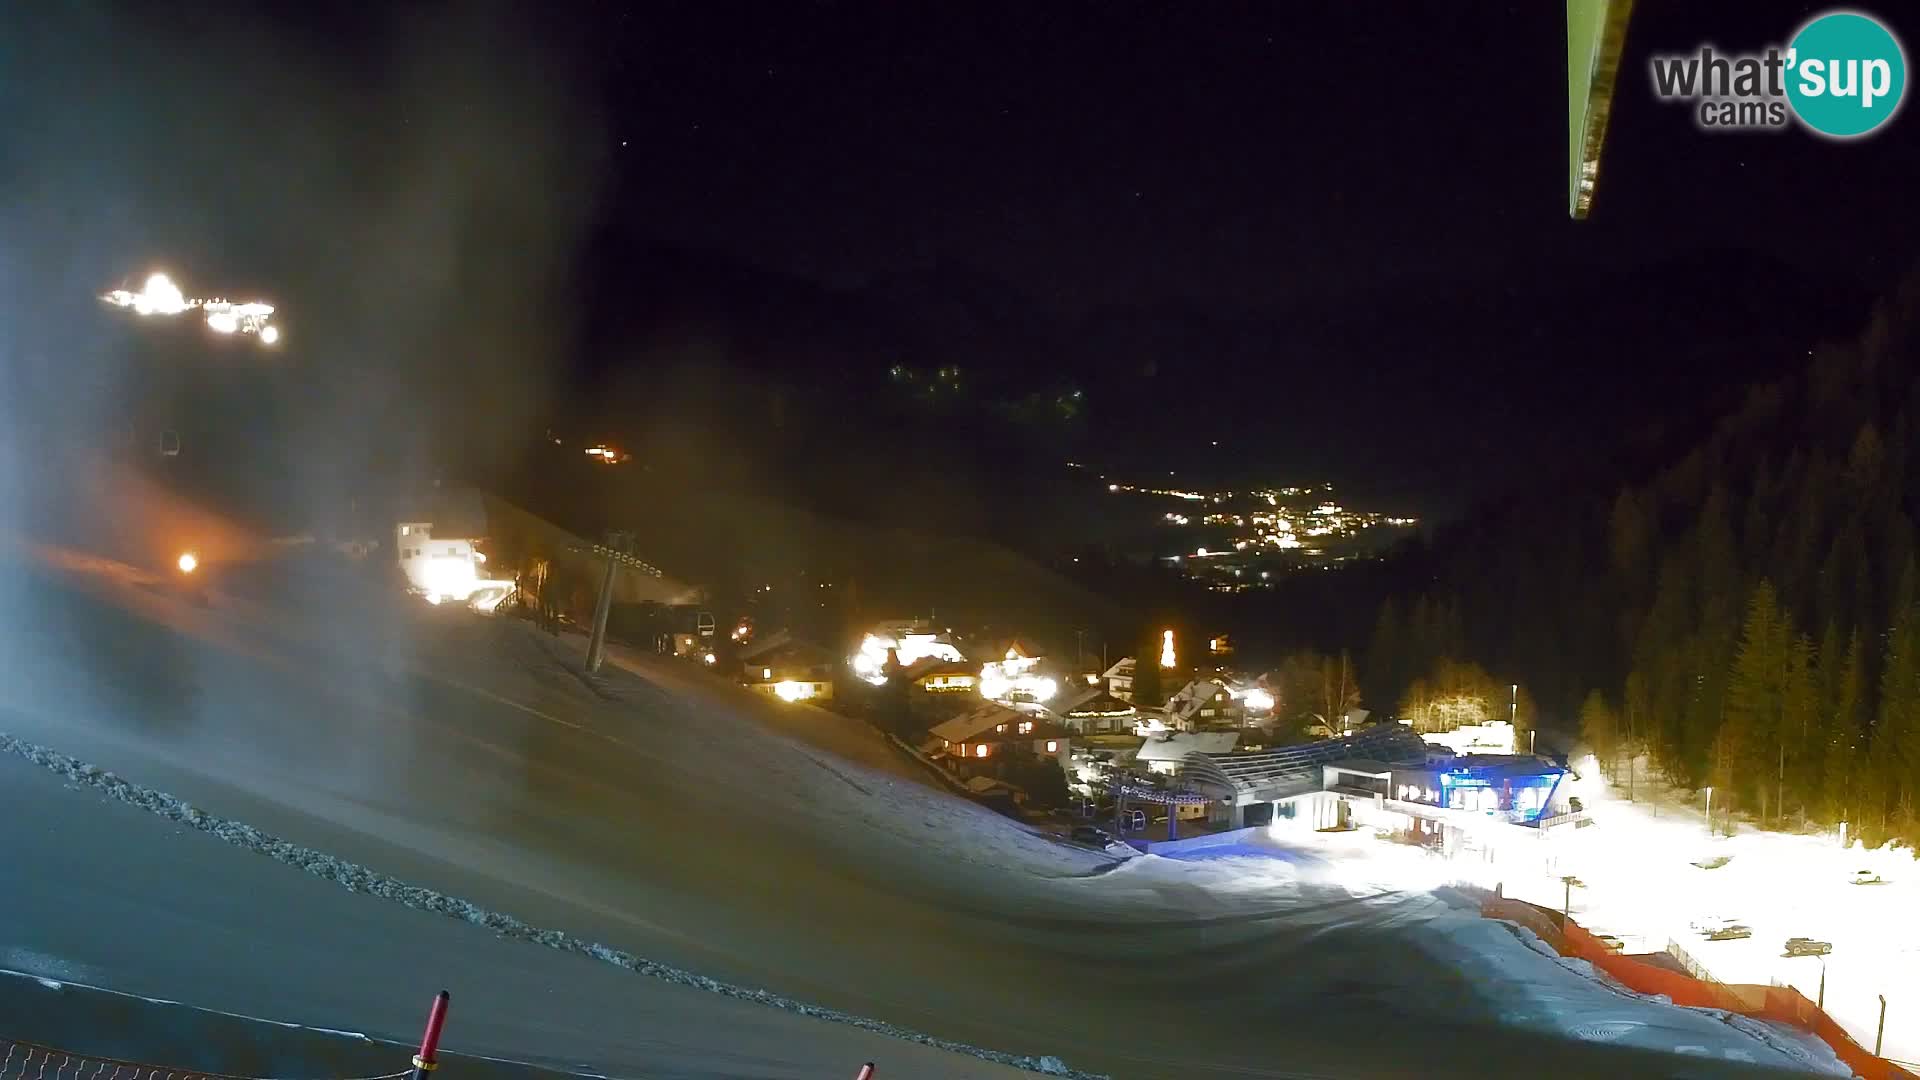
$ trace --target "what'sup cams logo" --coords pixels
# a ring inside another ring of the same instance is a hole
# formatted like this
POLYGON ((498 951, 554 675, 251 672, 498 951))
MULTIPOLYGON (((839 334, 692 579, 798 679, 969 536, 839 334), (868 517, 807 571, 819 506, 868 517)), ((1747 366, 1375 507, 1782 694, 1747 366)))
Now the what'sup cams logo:
POLYGON ((1755 54, 1725 54, 1705 45, 1694 54, 1653 56, 1650 63, 1654 92, 1661 100, 1690 102, 1697 126, 1706 131, 1783 129, 1795 120, 1817 135, 1840 140, 1866 136, 1884 127, 1897 113, 1904 98, 1906 67, 1902 45, 1884 21, 1853 11, 1829 11, 1805 23, 1786 46, 1773 45, 1755 54))

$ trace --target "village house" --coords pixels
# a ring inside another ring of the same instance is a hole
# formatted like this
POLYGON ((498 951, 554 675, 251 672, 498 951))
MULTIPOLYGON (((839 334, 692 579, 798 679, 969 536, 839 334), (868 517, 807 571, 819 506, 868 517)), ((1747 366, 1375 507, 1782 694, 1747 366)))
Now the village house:
POLYGON ((1138 712, 1131 703, 1121 699, 1101 686, 1092 686, 1055 703, 1052 711, 1062 725, 1078 735, 1132 732, 1138 712))
POLYGON ((992 702, 984 702, 976 709, 933 726, 922 749, 933 756, 945 758, 948 766, 970 775, 988 763, 998 763, 1013 757, 1056 760, 1064 772, 1070 760, 1072 733, 1059 724, 992 702))
POLYGON ((834 653, 822 646, 797 638, 783 630, 753 644, 739 654, 742 683, 751 690, 787 701, 826 701, 833 699, 835 675, 840 660, 834 653))
POLYGON ((1211 728, 1238 727, 1244 719, 1244 710, 1226 686, 1209 679, 1196 679, 1183 687, 1167 700, 1165 726, 1180 731, 1192 731, 1211 728))

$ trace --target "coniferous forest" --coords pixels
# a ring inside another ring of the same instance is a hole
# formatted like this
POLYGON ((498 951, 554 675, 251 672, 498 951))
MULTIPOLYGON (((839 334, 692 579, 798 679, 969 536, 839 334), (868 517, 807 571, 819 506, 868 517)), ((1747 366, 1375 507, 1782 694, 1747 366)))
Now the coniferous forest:
MULTIPOLYGON (((1641 469, 1622 488, 1544 492, 1471 519, 1398 553, 1372 573, 1382 601, 1362 667, 1369 702, 1400 702, 1429 672, 1467 663, 1528 687, 1547 721, 1578 728, 1606 767, 1642 752, 1678 784, 1715 787, 1715 801, 1769 826, 1847 825, 1867 842, 1920 840, 1920 573, 1916 566, 1916 519, 1920 514, 1920 276, 1918 272, 1882 301, 1857 339, 1810 346, 1803 369, 1747 390, 1737 409, 1685 436, 1663 465, 1641 469)), ((1608 432, 1569 432, 1600 446, 1608 432)))

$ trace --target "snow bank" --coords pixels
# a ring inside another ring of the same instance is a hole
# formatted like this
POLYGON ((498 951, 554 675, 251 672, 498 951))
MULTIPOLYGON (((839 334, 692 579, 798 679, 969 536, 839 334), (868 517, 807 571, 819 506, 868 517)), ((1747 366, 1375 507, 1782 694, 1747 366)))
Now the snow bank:
MULTIPOLYGON (((1811 1073, 1852 1077, 1853 1071, 1839 1059, 1833 1048, 1811 1032, 1725 1010, 1687 1007, 1687 1011, 1712 1018, 1757 1041, 1811 1073)), ((1621 995, 1658 1005, 1671 1006, 1670 1000, 1663 995, 1645 994, 1632 989, 1586 960, 1564 956, 1526 927, 1502 920, 1494 920, 1525 945, 1562 968, 1621 995)), ((1576 1023, 1570 1030, 1576 1037, 1591 1041, 1614 1041, 1631 1035, 1637 1026, 1630 1021, 1576 1023)))
POLYGON ((499 935, 589 957, 650 978, 735 999, 744 1000, 1035 1073, 1092 1080, 1105 1080, 1101 1075, 1074 1070, 1057 1057, 1015 1055, 943 1039, 880 1021, 810 1004, 764 990, 730 984, 565 933, 533 926, 515 917, 428 889, 278 838, 246 824, 213 815, 170 794, 131 783, 100 767, 0 732, 0 749, 118 800, 295 867, 354 892, 364 893, 488 928, 499 935))

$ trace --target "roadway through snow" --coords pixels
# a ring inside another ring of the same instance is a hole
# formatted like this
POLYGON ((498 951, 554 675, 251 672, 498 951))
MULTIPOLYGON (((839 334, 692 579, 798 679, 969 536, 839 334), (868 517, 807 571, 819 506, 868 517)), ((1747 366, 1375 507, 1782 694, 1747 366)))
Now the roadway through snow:
MULTIPOLYGON (((1697 1046, 1685 1076, 1740 1075, 1795 1061, 1712 1017, 1625 997, 1534 951, 1430 882, 1356 859, 1139 859, 1100 875, 1103 856, 1061 845, 940 789, 866 727, 818 710, 772 703, 683 664, 624 652, 597 678, 579 672, 580 643, 514 622, 414 606, 322 565, 210 575, 205 603, 116 565, 44 550, 6 578, 0 728, 288 839, 523 919, 683 968, 948 1039, 1120 1076, 1489 1075, 1488 1058, 1554 1060, 1561 1075, 1664 1075, 1677 1059, 1635 1048, 1697 1046), (1597 1016, 1614 1021, 1607 1045, 1573 1038, 1597 1016)), ((9 830, 9 864, 53 866, 79 899, 73 909, 12 889, 1 948, 81 966, 101 986, 128 982, 197 1005, 403 1035, 428 984, 489 996, 493 1052, 652 1076, 818 1075, 821 1063, 897 1052, 909 1075, 999 1075, 966 1060, 763 1007, 757 1027, 728 1010, 749 1007, 713 995, 710 1019, 678 988, 528 944, 490 939, 469 925, 407 913, 197 836, 176 837, 88 794, 22 783, 42 832, 9 830), (109 900, 127 935, 102 949, 72 924, 109 900), (699 1048, 750 1053, 756 1066, 702 1066, 699 1048), (369 995, 384 959, 418 977, 369 995), (570 988, 577 977, 604 1005, 587 1010, 570 988), (168 871, 170 844, 189 873, 168 871), (190 917, 203 902, 220 920, 190 917)))

